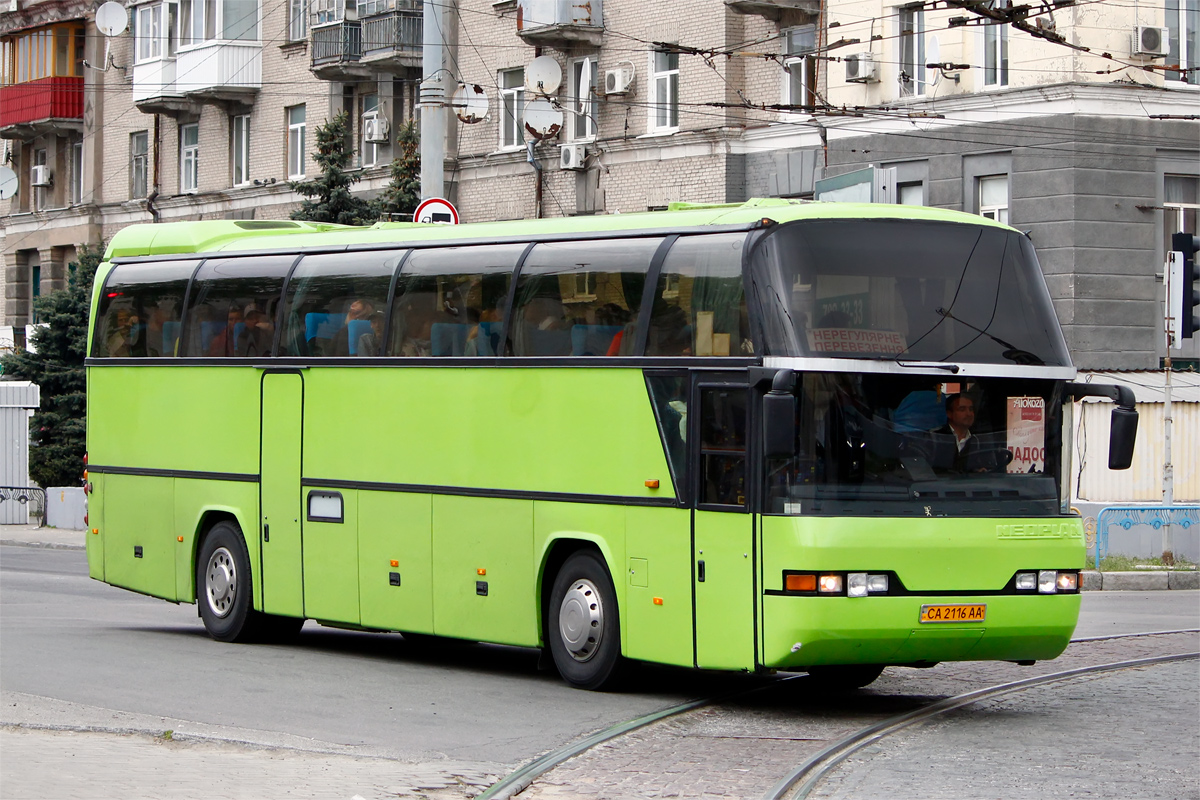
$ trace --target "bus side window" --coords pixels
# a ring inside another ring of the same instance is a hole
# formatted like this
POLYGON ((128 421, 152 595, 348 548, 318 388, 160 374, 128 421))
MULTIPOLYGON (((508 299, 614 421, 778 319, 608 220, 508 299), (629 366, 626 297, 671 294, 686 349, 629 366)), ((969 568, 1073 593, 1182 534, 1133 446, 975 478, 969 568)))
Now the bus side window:
POLYGON ((92 353, 96 357, 126 358, 131 357, 175 357, 185 293, 189 279, 196 266, 197 261, 171 261, 159 263, 122 264, 115 267, 109 274, 101 293, 92 353))
POLYGON ((750 356, 755 353, 747 329, 747 312, 742 280, 742 255, 745 233, 681 237, 670 249, 663 264, 654 295, 646 351, 647 356, 750 356))
POLYGON ((280 355, 324 357, 380 356, 388 291, 393 273, 406 252, 389 250, 313 255, 305 256, 294 269, 288 283, 280 355))
POLYGON ((180 356, 222 358, 238 357, 254 358, 271 356, 275 333, 275 320, 284 279, 294 260, 294 256, 275 255, 207 260, 198 270, 191 294, 181 341, 180 356))
POLYGON ((634 355, 642 297, 650 262, 662 239, 639 239, 543 243, 536 246, 524 263, 517 288, 512 327, 513 353, 518 356, 573 356, 578 357, 634 355))
POLYGON ((700 504, 744 506, 746 502, 746 450, 747 390, 739 388, 702 388, 700 399, 700 504))
POLYGON ((648 375, 646 379, 647 385, 671 475, 678 496, 682 499, 682 489, 685 485, 685 473, 689 385, 686 373, 648 375))

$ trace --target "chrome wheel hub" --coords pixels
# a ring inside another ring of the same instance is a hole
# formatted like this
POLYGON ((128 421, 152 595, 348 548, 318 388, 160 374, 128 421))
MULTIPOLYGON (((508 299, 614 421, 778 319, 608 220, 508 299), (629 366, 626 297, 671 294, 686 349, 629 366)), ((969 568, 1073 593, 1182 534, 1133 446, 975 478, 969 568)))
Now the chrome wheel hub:
POLYGON ((594 584, 584 578, 574 582, 565 594, 559 609, 558 620, 561 639, 571 657, 579 662, 586 662, 596 654, 601 643, 604 627, 604 611, 599 593, 594 584))
POLYGON ((220 547, 210 556, 205 575, 205 591, 210 610, 218 617, 223 618, 231 612, 237 593, 237 574, 232 555, 226 548, 220 547))

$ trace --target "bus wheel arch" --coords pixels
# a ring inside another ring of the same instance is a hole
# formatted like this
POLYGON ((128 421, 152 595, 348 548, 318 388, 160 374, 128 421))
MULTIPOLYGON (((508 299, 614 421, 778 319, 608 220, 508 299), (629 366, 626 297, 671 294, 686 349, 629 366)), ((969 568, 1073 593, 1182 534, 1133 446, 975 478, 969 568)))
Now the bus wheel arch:
POLYGON ((565 549, 566 556, 552 573, 548 568, 545 576, 552 577, 549 593, 545 594, 544 637, 559 673, 567 683, 577 688, 599 690, 613 687, 619 678, 623 661, 621 653, 620 613, 611 573, 602 553, 594 545, 565 549))

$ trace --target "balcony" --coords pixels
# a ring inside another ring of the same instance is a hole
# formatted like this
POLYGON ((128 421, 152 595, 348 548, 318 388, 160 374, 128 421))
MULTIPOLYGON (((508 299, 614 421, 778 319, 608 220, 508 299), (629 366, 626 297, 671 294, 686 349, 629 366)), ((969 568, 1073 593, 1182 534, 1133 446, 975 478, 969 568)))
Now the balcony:
POLYGON ((179 91, 176 78, 177 70, 177 62, 174 57, 169 58, 158 58, 138 63, 133 66, 133 90, 132 99, 137 108, 144 113, 158 113, 173 117, 177 117, 184 113, 199 114, 199 104, 186 97, 179 91))
POLYGON ((363 19, 363 60, 373 68, 397 73, 421 67, 423 35, 422 11, 401 9, 363 19))
POLYGON ((195 101, 250 104, 262 87, 262 44, 257 41, 212 40, 177 51, 175 67, 175 92, 195 101))
POLYGON ((579 45, 600 46, 604 32, 603 25, 602 0, 518 0, 517 17, 517 34, 526 44, 564 49, 579 45))
POLYGON ((343 20, 312 27, 311 70, 316 77, 322 80, 338 81, 364 78, 370 76, 370 69, 360 63, 362 56, 362 33, 361 24, 356 20, 343 20))
POLYGON ((83 77, 48 77, 0 88, 0 138, 25 139, 60 130, 82 130, 83 110, 83 77))
POLYGON ((819 14, 821 4, 820 0, 724 0, 726 6, 736 13, 761 16, 770 20, 778 21, 784 12, 791 11, 809 15, 819 14))

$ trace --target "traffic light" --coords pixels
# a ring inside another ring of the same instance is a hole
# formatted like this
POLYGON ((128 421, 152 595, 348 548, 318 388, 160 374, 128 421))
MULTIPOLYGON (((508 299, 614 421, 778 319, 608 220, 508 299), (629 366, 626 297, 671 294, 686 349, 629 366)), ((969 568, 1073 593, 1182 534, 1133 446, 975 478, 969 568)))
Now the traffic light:
POLYGON ((1197 316, 1197 311, 1200 304, 1200 271, 1196 263, 1196 254, 1200 247, 1200 236, 1186 233, 1173 233, 1172 238, 1172 250, 1182 254, 1182 269, 1178 281, 1172 280, 1170 312, 1176 317, 1176 328, 1180 338, 1193 338, 1194 333, 1200 328, 1200 320, 1197 316))

